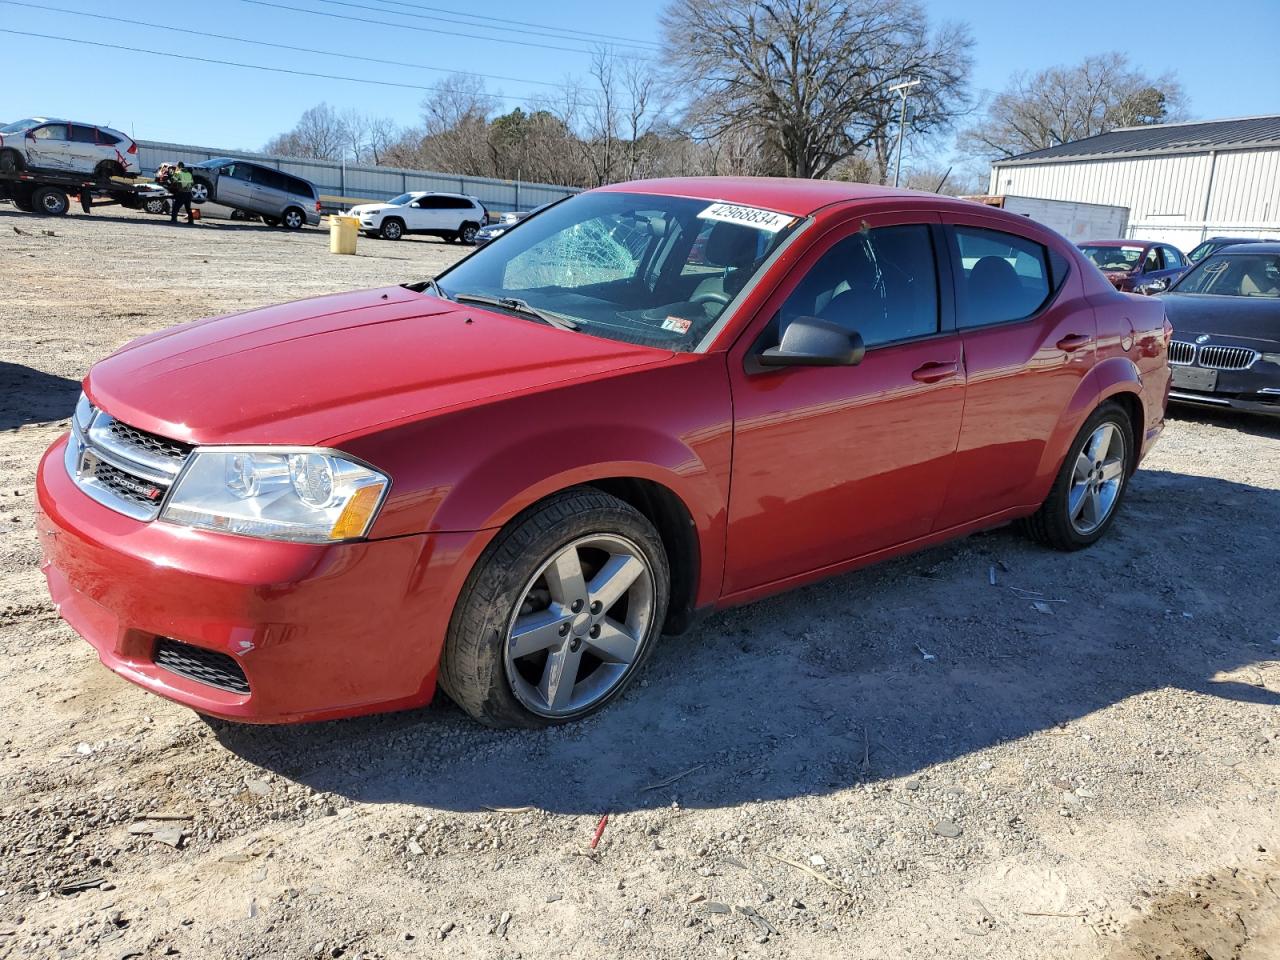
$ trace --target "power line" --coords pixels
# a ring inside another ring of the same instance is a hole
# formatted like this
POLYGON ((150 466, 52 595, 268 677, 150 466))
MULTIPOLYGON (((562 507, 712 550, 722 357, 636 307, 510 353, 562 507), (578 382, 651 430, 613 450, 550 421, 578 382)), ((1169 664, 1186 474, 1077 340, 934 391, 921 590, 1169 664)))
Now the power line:
POLYGON ((356 3, 345 0, 317 0, 333 5, 401 16, 415 16, 421 19, 438 21, 486 29, 508 31, 514 25, 532 29, 534 35, 579 42, 604 42, 634 48, 650 48, 649 52, 657 52, 659 45, 651 41, 643 41, 607 34, 600 34, 545 24, 492 17, 405 2, 401 0, 375 0, 385 6, 370 6, 366 3, 356 3), (466 20, 421 13, 415 11, 432 11, 470 18, 466 20), (386 9, 386 5, 405 7, 416 13, 412 13, 386 9), (471 22, 474 20, 492 21, 498 25, 471 22))
POLYGON ((570 34, 577 34, 590 39, 613 41, 662 49, 661 45, 652 41, 637 40, 616 35, 580 30, 569 27, 559 27, 548 24, 468 13, 449 8, 445 8, 410 2, 406 0, 377 0, 379 3, 412 9, 454 14, 474 19, 492 21, 500 24, 543 28, 570 34))
MULTIPOLYGON (((0 28, 0 33, 58 41, 135 53, 140 53, 174 59, 312 78, 374 85, 422 91, 438 92, 441 88, 437 86, 422 85, 330 74, 184 54, 56 35, 0 28)), ((490 97, 524 103, 530 98, 490 93, 490 97)))
MULTIPOLYGON (((435 35, 443 34, 481 40, 492 43, 499 43, 585 54, 590 54, 595 51, 581 48, 559 46, 528 41, 506 39, 490 36, 472 34, 438 28, 431 28, 396 22, 316 10, 292 6, 267 0, 240 0, 243 2, 259 6, 291 11, 307 15, 392 27, 402 30, 407 29, 435 35)), ((630 54, 619 54, 626 59, 647 60, 651 58, 630 54)))
POLYGON ((455 74, 461 74, 494 80, 533 84, 566 90, 566 85, 548 81, 481 73, 415 64, 406 62, 362 56, 339 51, 316 49, 228 35, 215 34, 204 30, 196 30, 149 22, 25 2, 21 0, 0 0, 1 4, 90 18, 98 20, 167 31, 206 38, 223 40, 303 53, 327 56, 336 56, 383 65, 387 65, 455 74))

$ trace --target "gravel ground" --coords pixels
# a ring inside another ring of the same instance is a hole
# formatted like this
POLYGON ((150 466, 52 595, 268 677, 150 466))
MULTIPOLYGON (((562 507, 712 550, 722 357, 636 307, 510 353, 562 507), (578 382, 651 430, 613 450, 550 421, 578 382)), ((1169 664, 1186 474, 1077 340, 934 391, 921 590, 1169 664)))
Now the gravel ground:
POLYGON ((1280 777, 1280 423, 1179 412, 1135 480, 1117 525, 1098 547, 1072 556, 1043 551, 1002 529, 720 615, 657 651, 642 681, 598 719, 544 733, 479 729, 444 699, 418 712, 291 728, 241 727, 205 720, 115 678, 56 616, 44 591, 32 521, 33 475, 39 453, 61 432, 89 364, 134 336, 183 320, 314 294, 424 277, 461 252, 437 241, 361 242, 359 257, 330 257, 322 234, 209 222, 190 230, 126 212, 43 220, 0 207, 0 693, 0 957, 686 958, 690 957, 1241 958, 1280 957, 1279 781, 1280 777), (609 818, 596 852, 588 847, 605 813, 609 818))

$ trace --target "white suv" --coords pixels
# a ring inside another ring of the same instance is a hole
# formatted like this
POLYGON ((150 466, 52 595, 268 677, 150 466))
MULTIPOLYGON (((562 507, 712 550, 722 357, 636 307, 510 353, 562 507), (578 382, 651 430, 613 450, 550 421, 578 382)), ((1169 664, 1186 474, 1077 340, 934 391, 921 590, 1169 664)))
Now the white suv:
POLYGON ((378 236, 384 239, 397 240, 407 234, 433 235, 450 242, 474 243, 477 232, 487 221, 489 215, 478 199, 466 195, 420 191, 405 193, 387 202, 356 205, 347 214, 359 218, 361 231, 368 236, 378 236))
POLYGON ((0 127, 0 173, 16 173, 28 170, 84 174, 104 178, 116 176, 135 177, 140 173, 137 144, 124 133, 97 125, 44 118, 28 118, 0 127))

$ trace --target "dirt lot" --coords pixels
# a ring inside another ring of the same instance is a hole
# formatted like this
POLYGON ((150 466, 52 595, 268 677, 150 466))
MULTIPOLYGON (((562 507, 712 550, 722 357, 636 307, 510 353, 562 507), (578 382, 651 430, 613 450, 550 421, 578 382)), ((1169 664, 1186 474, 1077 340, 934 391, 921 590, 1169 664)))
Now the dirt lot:
POLYGON ((183 320, 307 295, 426 276, 460 252, 436 241, 362 242, 358 258, 328 256, 324 235, 224 223, 189 229, 128 213, 40 221, 0 203, 0 743, 0 958, 18 957, 725 958, 1271 958, 1280 957, 1280 550, 1280 423, 1180 412, 1135 480, 1117 527, 1097 548, 1070 557, 1036 548, 1004 529, 718 616, 656 652, 643 681, 598 719, 547 733, 498 733, 478 728, 443 699, 418 712, 304 727, 255 729, 210 722, 115 679, 54 613, 45 593, 31 518, 36 458, 62 430, 89 364, 132 337, 183 320), (587 847, 604 813, 611 815, 595 856, 587 847))

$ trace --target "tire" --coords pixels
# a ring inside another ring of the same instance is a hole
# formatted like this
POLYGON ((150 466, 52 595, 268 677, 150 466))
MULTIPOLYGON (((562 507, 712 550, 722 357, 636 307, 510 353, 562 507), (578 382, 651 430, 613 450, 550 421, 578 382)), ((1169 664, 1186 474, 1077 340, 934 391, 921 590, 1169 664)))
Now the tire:
POLYGON ((46 186, 35 190, 32 195, 32 202, 35 212, 46 215, 53 216, 65 215, 69 211, 70 203, 68 195, 60 189, 54 187, 46 186))
POLYGON ((20 172, 25 168, 25 163, 20 153, 12 149, 0 150, 0 173, 6 173, 8 174, 20 172))
POLYGON ((101 179, 108 179, 114 177, 122 177, 125 173, 123 166, 117 161, 107 160, 99 163, 95 169, 95 176, 101 179))
POLYGON ((486 548, 466 582, 454 610, 440 664, 439 681, 446 694, 475 719, 494 728, 539 728, 580 719, 602 709, 624 691, 655 647, 667 609, 670 576, 667 556, 657 531, 643 515, 623 501, 588 487, 576 487, 550 497, 514 518, 486 548), (574 666, 574 683, 551 686, 555 663, 574 666), (511 638, 525 617, 524 635, 530 646, 528 654, 516 654, 511 638), (548 579, 548 574, 577 565, 581 578, 575 592, 572 577, 548 579), (606 562, 615 568, 612 580, 603 571, 606 562), (559 562, 572 556, 567 568, 559 562), (596 654, 609 649, 608 659, 596 654))
POLYGON ((150 214, 157 215, 169 214, 169 200, 162 198, 152 198, 145 201, 143 205, 144 211, 150 214))
POLYGON ((273 217, 263 216, 262 221, 266 226, 273 227, 279 226, 280 220, 273 217))
POLYGON ((286 229, 293 230, 300 230, 306 223, 306 216, 304 211, 296 207, 290 207, 284 211, 281 218, 281 222, 286 229))
POLYGON ((202 204, 209 201, 213 195, 213 191, 212 184, 208 181, 197 177, 193 182, 191 192, 191 199, 194 204, 202 204))
POLYGON ((1128 414, 1119 404, 1110 401, 1101 405, 1086 421, 1071 446, 1047 498, 1036 513, 1022 522, 1023 529, 1033 540, 1063 551, 1074 551, 1090 546, 1102 537, 1114 521, 1136 464, 1136 448, 1132 426, 1128 414))
POLYGON ((35 211, 32 196, 32 192, 31 188, 21 189, 22 185, 16 185, 15 191, 12 195, 12 202, 17 209, 21 211, 30 213, 35 211))
POLYGON ((404 234, 404 223, 397 218, 386 218, 381 224, 378 234, 382 239, 394 241, 400 240, 404 234))
POLYGON ((457 236, 460 242, 466 245, 474 245, 476 235, 479 230, 479 226, 471 222, 467 222, 462 225, 459 230, 457 236))

